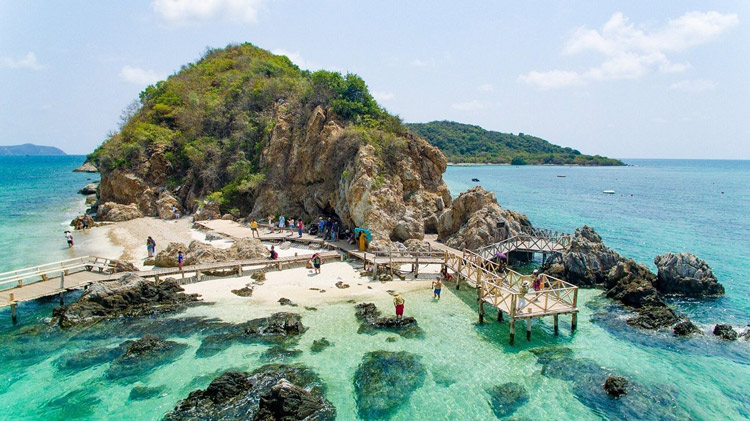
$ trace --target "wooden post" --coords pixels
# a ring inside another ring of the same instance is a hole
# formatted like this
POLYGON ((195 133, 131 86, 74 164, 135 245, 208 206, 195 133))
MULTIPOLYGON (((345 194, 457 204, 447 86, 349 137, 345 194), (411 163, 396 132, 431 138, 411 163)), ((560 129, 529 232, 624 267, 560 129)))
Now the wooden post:
POLYGON ((415 279, 418 278, 419 266, 419 254, 416 254, 416 260, 414 273, 415 279))
POLYGON ((16 309, 17 305, 14 301, 10 306, 11 308, 11 313, 12 323, 13 325, 17 325, 18 324, 17 311, 16 309))
POLYGON ((511 300, 509 317, 510 319, 510 343, 512 346, 514 342, 515 330, 515 316, 516 312, 517 298, 515 294, 511 294, 511 300))
POLYGON ((532 318, 530 317, 529 316, 526 320, 526 333, 527 341, 530 341, 531 336, 531 332, 532 318))
POLYGON ((556 335, 558 335, 559 331, 558 326, 558 315, 556 314, 554 315, 553 315, 554 333, 556 335))
POLYGON ((577 326, 577 313, 573 313, 572 315, 571 324, 571 332, 575 331, 577 326))
POLYGON ((510 345, 513 345, 514 343, 515 329, 515 319, 512 317, 511 316, 510 323, 510 328, 509 332, 510 339, 509 341, 510 345))
POLYGON ((498 312, 497 319, 498 322, 503 322, 503 314, 502 310, 498 308, 498 312))
POLYGON ((484 299, 483 301, 484 292, 482 283, 481 278, 481 272, 477 272, 477 281, 476 279, 477 285, 478 304, 479 318, 479 322, 480 324, 484 323, 484 299))
POLYGON ((197 270, 196 269, 195 276, 196 282, 199 282, 201 279, 201 272, 197 270))
POLYGON ((242 265, 238 265, 237 269, 238 277, 242 277, 243 275, 243 269, 242 265))
POLYGON ((60 282, 60 288, 61 290, 64 289, 65 275, 65 273, 63 272, 61 273, 60 282))

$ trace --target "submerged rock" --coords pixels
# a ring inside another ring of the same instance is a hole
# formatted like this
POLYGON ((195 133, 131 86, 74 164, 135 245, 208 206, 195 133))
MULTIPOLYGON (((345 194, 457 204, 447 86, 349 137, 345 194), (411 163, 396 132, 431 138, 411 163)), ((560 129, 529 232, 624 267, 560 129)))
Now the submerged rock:
POLYGON ((515 413, 518 409, 529 401, 529 394, 523 386, 517 383, 508 382, 488 389, 486 391, 490 397, 489 402, 492 409, 495 415, 498 419, 503 419, 515 413))
POLYGON ((357 333, 373 333, 379 330, 391 331, 404 337, 411 338, 423 335, 423 331, 418 325, 417 321, 412 317, 404 317, 399 319, 394 317, 381 317, 381 313, 373 303, 360 303, 355 306, 356 311, 355 315, 360 322, 360 327, 357 333))
POLYGON ((285 379, 280 379, 270 390, 261 397, 258 407, 258 411, 254 417, 254 421, 301 420, 334 420, 336 413, 331 403, 320 396, 293 384, 285 379))
POLYGON ((420 361, 421 357, 403 351, 399 352, 377 351, 365 354, 354 375, 354 385, 359 417, 365 420, 380 419, 387 419, 402 406, 407 403, 409 398, 414 391, 423 385, 426 375, 426 370, 420 361))
MULTIPOLYGON (((277 414, 280 406, 284 408, 284 414, 307 414, 304 419, 315 420, 331 420, 335 418, 335 409, 330 402, 325 399, 323 385, 315 373, 302 365, 287 365, 272 364, 263 366, 251 373, 241 372, 227 372, 213 380, 205 390, 192 391, 187 398, 179 402, 175 408, 165 415, 165 420, 185 420, 254 419, 269 420, 269 414, 277 414), (296 387, 302 389, 304 393, 286 386, 277 388, 277 392, 272 392, 272 388, 278 385, 282 379, 296 387), (265 397, 262 415, 259 410, 260 402, 265 397)), ((287 417, 278 419, 295 419, 287 417)))
POLYGON ((303 351, 296 349, 289 349, 283 346, 277 346, 273 346, 266 350, 260 357, 261 360, 267 362, 273 362, 286 359, 298 357, 303 351))
POLYGON ((132 388, 128 398, 128 400, 133 401, 138 401, 151 399, 159 396, 163 394, 166 389, 164 386, 156 387, 150 387, 138 385, 132 388))
POLYGON ((106 376, 111 379, 117 379, 146 374, 153 369, 169 362, 184 352, 187 347, 187 345, 171 341, 167 341, 153 335, 146 335, 142 338, 135 341, 130 341, 126 347, 125 352, 114 360, 109 368, 106 372, 106 376))
POLYGON ((719 337, 723 340, 728 341, 734 341, 737 339, 738 335, 731 325, 725 324, 716 324, 713 330, 713 334, 719 337))
POLYGON ((719 296, 724 294, 724 287, 719 283, 706 262, 689 253, 666 253, 655 258, 654 262, 658 269, 658 278, 654 285, 661 293, 693 297, 719 296))
POLYGON ((278 301, 280 305, 285 306, 297 307, 298 305, 292 302, 290 299, 282 297, 278 301))
POLYGON ((637 315, 627 320, 628 325, 651 330, 663 328, 671 326, 680 320, 680 317, 670 308, 664 304, 656 304, 654 305, 646 306, 638 309, 637 315))
POLYGON ((609 376, 602 386, 606 393, 610 396, 617 398, 627 393, 627 389, 629 385, 629 381, 623 377, 619 376, 609 376))
POLYGON ((132 273, 128 273, 117 280, 92 283, 78 301, 67 306, 56 307, 53 311, 53 322, 65 328, 81 324, 90 323, 109 318, 126 317, 138 317, 182 310, 189 304, 198 301, 198 294, 185 295, 182 287, 175 280, 165 280, 161 282, 149 281, 132 273))
POLYGON ((64 355, 55 361, 56 368, 61 371, 82 371, 95 366, 109 362, 122 355, 125 351, 127 343, 117 347, 103 348, 95 348, 87 350, 71 355, 64 355))
POLYGON ((310 349, 312 353, 317 353, 321 352, 325 349, 332 345, 332 343, 325 338, 320 338, 322 339, 314 340, 313 342, 310 349))
POLYGON ((244 343, 252 343, 261 342, 273 344, 279 344, 295 338, 303 333, 306 329, 301 322, 301 318, 299 314, 280 312, 267 317, 251 320, 244 323, 228 326, 217 333, 203 338, 201 345, 195 355, 200 358, 212 356, 228 348, 235 342, 244 343))
POLYGON ((689 320, 683 320, 675 325, 673 328, 673 334, 676 336, 687 336, 691 335, 695 333, 701 333, 700 329, 696 326, 689 320))

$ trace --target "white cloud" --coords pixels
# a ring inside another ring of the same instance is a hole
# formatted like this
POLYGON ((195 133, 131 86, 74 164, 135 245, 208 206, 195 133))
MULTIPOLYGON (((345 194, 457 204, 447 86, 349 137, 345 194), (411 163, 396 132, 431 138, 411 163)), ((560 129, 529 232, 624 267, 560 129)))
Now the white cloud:
POLYGON ((420 59, 414 59, 409 62, 409 66, 412 67, 423 67, 432 66, 435 64, 435 60, 433 59, 424 60, 420 59))
POLYGON ((484 92, 492 92, 494 91, 494 87, 492 84, 486 83, 488 84, 483 84, 478 87, 478 90, 484 92))
POLYGON ((169 22, 179 24, 190 23, 220 19, 237 22, 253 23, 257 21, 258 13, 263 0, 152 0, 152 9, 164 19, 169 22))
POLYGON ((638 79, 652 72, 671 73, 683 72, 692 66, 688 63, 676 63, 669 58, 668 54, 684 51, 694 46, 707 43, 732 28, 738 25, 739 21, 737 14, 723 14, 714 11, 704 12, 687 12, 677 19, 670 20, 660 28, 647 28, 633 24, 621 13, 616 13, 599 29, 577 28, 566 42, 562 51, 564 55, 573 55, 591 52, 598 53, 604 56, 604 60, 598 65, 583 71, 559 70, 541 72, 533 71, 520 76, 519 80, 530 84, 542 90, 581 85, 593 80, 600 81, 638 79))
POLYGON ((452 104, 450 108, 461 111, 477 111, 486 108, 485 104, 477 100, 472 100, 472 101, 456 103, 452 104))
POLYGON ((275 49, 270 52, 276 55, 283 55, 287 57, 294 63, 299 67, 303 69, 310 69, 312 70, 322 68, 318 65, 303 58, 301 54, 298 51, 292 52, 282 49, 275 49))
POLYGON ((387 92, 373 91, 372 94, 374 98, 378 101, 387 101, 393 99, 395 96, 395 94, 391 92, 387 92))
POLYGON ((669 90, 673 90, 687 92, 701 92, 713 90, 717 86, 716 82, 709 80, 704 80, 698 79, 696 80, 684 80, 674 83, 669 86, 669 90))
POLYGON ((4 57, 0 58, 0 67, 15 69, 24 69, 39 70, 44 67, 38 63, 35 53, 29 52, 24 56, 16 59, 9 57, 4 57))
POLYGON ((165 78, 163 76, 151 70, 125 65, 120 71, 119 76, 122 81, 133 84, 144 86, 149 85, 165 78))

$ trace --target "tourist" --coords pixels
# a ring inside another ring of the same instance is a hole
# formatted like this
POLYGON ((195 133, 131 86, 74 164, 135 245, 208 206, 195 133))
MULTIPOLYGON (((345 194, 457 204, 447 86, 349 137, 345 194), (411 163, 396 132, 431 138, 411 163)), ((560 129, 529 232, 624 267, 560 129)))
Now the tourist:
POLYGON ((443 280, 447 282, 452 280, 452 276, 448 271, 447 266, 443 265, 443 266, 440 273, 443 280))
POLYGON ((517 310, 518 311, 522 310, 527 304, 526 298, 525 297, 529 290, 529 282, 526 280, 524 280, 521 285, 520 290, 520 294, 521 294, 519 298, 517 310))
POLYGON ((278 254, 275 249, 274 245, 271 245, 269 258, 270 260, 274 260, 278 258, 278 254))
POLYGON ((334 221, 336 222, 333 222, 331 236, 330 240, 335 241, 339 240, 338 239, 339 224, 338 221, 334 221))
POLYGON ((400 320, 403 316, 405 299, 398 293, 396 293, 393 299, 393 303, 395 307, 396 318, 400 320))
POLYGON ((284 216, 280 214, 279 219, 278 225, 279 231, 279 233, 283 233, 284 230, 286 226, 286 221, 284 216))
POLYGON ((177 252, 179 253, 178 254, 177 258, 178 262, 178 266, 181 272, 183 270, 184 256, 183 252, 181 250, 177 252))
POLYGON ((65 231, 64 234, 69 248, 73 247, 74 243, 73 237, 70 231, 65 231))
POLYGON ((82 229, 85 230, 89 228, 88 218, 84 215, 83 219, 82 220, 82 229))
POLYGON ((354 233, 348 230, 347 231, 348 244, 353 245, 356 243, 356 238, 354 233))
POLYGON ((251 232, 253 238, 260 238, 260 236, 258 230, 258 222, 253 218, 250 224, 251 232))
POLYGON ((325 225, 324 235, 323 236, 324 240, 329 238, 331 231, 333 227, 333 223, 331 218, 329 217, 326 222, 325 225))
POLYGON ((323 217, 319 217, 318 228, 318 236, 324 236, 325 225, 326 223, 323 217))
POLYGON ((267 220, 268 220, 269 232, 270 233, 274 233, 275 230, 274 229, 273 222, 274 218, 272 214, 269 214, 267 220))
POLYGON ((534 270, 533 274, 534 278, 532 282, 532 287, 535 291, 535 295, 534 300, 537 300, 541 290, 543 289, 543 279, 542 274, 539 273, 539 270, 534 270))
POLYGON ((173 204, 172 208, 173 218, 175 219, 179 219, 180 216, 179 215, 178 209, 175 204, 174 206, 173 204))
POLYGON ((294 218, 290 218, 288 226, 289 232, 288 236, 292 236, 294 235, 294 231, 296 227, 295 224, 295 220, 294 218))
POLYGON ((298 237, 301 238, 303 233, 304 224, 302 220, 303 219, 299 219, 297 223, 297 225, 298 237))
POLYGON ((148 236, 146 244, 147 246, 148 257, 154 257, 155 253, 155 248, 156 244, 152 237, 148 236))
POLYGON ((432 282, 433 296, 434 299, 440 299, 442 284, 441 277, 436 277, 436 279, 432 282))
POLYGON ((320 270, 322 262, 322 259, 319 253, 316 253, 312 256, 311 261, 314 269, 314 273, 319 274, 321 273, 321 270, 320 270))

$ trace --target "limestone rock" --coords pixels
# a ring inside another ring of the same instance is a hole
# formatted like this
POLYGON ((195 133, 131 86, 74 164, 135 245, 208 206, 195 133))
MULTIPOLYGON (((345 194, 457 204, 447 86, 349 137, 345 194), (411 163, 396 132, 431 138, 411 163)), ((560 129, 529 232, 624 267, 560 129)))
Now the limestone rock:
POLYGON ((584 286, 591 286, 605 283, 608 272, 617 265, 621 258, 618 253, 605 246, 600 237, 591 227, 585 226, 576 230, 571 240, 571 244, 562 254, 561 263, 565 269, 565 279, 573 284, 584 286))
POLYGON ((194 221, 221 219, 221 214, 218 203, 213 202, 208 202, 200 205, 197 210, 193 215, 194 221))
POLYGON ((164 219, 173 219, 174 217, 172 209, 174 205, 176 207, 180 215, 183 215, 183 211, 181 206, 177 199, 170 193, 165 190, 159 196, 159 198, 156 202, 156 206, 159 218, 164 219))
POLYGON ((502 208, 498 205, 494 193, 488 192, 481 187, 477 186, 459 195, 452 203, 451 207, 446 209, 440 214, 437 225, 438 239, 444 242, 449 246, 459 249, 467 249, 474 250, 517 234, 531 226, 526 216, 502 208), (505 227, 499 228, 498 223, 502 223, 505 227))
POLYGON ((606 293, 607 297, 615 299, 631 307, 639 308, 648 305, 653 305, 661 302, 656 289, 653 284, 657 278, 648 269, 646 266, 637 263, 631 259, 621 259, 606 275, 606 280, 605 287, 609 288, 606 293))
POLYGON ((198 301, 198 295, 187 295, 175 280, 167 280, 160 282, 149 281, 134 274, 128 273, 117 280, 104 282, 96 282, 90 285, 78 301, 67 306, 56 307, 53 312, 53 322, 63 327, 94 322, 102 319, 122 317, 136 317, 167 312, 173 312, 184 308, 189 303, 198 301))
POLYGON ((735 341, 738 337, 737 332, 733 329, 731 325, 725 324, 716 324, 713 330, 713 335, 718 336, 723 340, 728 341, 735 341))
POLYGON ((616 376, 612 375, 614 376, 609 376, 603 385, 604 390, 608 395, 612 397, 617 398, 627 393, 627 389, 629 385, 629 381, 621 376, 616 376))
POLYGON ((97 184, 91 183, 80 189, 78 193, 84 195, 89 195, 96 194, 98 188, 97 184))
POLYGON ((194 240, 187 246, 181 243, 172 242, 155 256, 155 265, 161 267, 178 267, 178 262, 177 258, 179 250, 184 253, 184 266, 236 260, 236 251, 220 249, 199 241, 194 240))
POLYGON ((82 165, 72 171, 74 172, 78 172, 95 173, 99 172, 97 168, 93 163, 89 161, 85 161, 82 165))
POLYGON ((97 225, 95 222, 89 215, 82 215, 77 217, 72 220, 70 225, 73 226, 75 230, 81 230, 85 228, 91 228, 97 225))
POLYGON ((132 203, 128 205, 124 205, 112 202, 106 202, 98 206, 97 213, 97 219, 102 221, 117 222, 122 222, 143 217, 143 215, 136 204, 132 203))
POLYGON ((118 204, 135 204, 138 211, 145 215, 152 216, 156 216, 156 209, 155 202, 157 198, 156 187, 151 185, 138 175, 120 168, 110 171, 103 171, 99 189, 100 203, 112 202, 118 204))
POLYGON ((227 253, 231 258, 239 260, 246 260, 259 259, 267 257, 269 252, 260 240, 252 238, 242 238, 236 240, 233 245, 229 248, 227 253))
POLYGON ((680 295, 692 297, 719 296, 724 294, 724 287, 719 283, 706 262, 689 253, 666 253, 655 258, 654 262, 658 269, 657 281, 655 283, 656 288, 662 293, 680 295))

